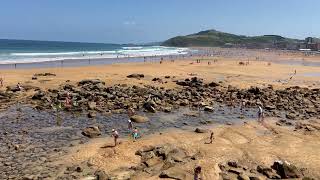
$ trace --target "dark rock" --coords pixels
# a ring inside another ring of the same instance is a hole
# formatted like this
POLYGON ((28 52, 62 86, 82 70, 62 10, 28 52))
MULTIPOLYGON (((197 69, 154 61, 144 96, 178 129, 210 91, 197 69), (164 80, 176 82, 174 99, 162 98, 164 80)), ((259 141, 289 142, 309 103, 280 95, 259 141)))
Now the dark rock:
POLYGON ((300 170, 295 166, 285 161, 284 162, 280 161, 275 161, 273 165, 272 166, 271 165, 272 169, 276 170, 279 175, 283 178, 287 179, 288 178, 298 178, 302 177, 300 170))
POLYGON ((104 85, 105 83, 98 79, 86 79, 81 81, 77 84, 80 85, 92 84, 93 85, 100 84, 100 83, 104 85))
POLYGON ((126 77, 128 78, 135 78, 140 79, 145 77, 144 74, 131 74, 126 77))
POLYGON ((280 179, 281 177, 281 176, 277 174, 277 173, 273 171, 273 169, 260 165, 258 166, 257 167, 257 171, 262 174, 266 176, 271 179, 280 179))
POLYGON ((214 108, 210 106, 205 106, 204 109, 204 111, 211 112, 215 111, 214 110, 214 108))
POLYGON ((158 78, 153 78, 152 81, 155 81, 162 82, 162 79, 158 78))
POLYGON ((144 103, 143 107, 148 111, 154 113, 156 112, 155 106, 157 105, 152 101, 147 101, 149 102, 144 103))
POLYGON ((228 163, 227 164, 231 167, 238 168, 239 167, 237 162, 235 161, 228 161, 228 163))
POLYGON ((38 73, 33 75, 34 77, 41 76, 55 76, 57 75, 53 73, 49 73, 45 72, 47 73, 38 73))
POLYGON ((243 171, 243 170, 239 168, 230 168, 228 171, 228 172, 233 173, 239 175, 244 172, 243 171))
POLYGON ((265 109, 270 111, 271 110, 275 110, 276 108, 276 106, 272 105, 267 105, 264 107, 265 109))
POLYGON ((220 84, 215 82, 212 82, 207 85, 211 87, 216 87, 220 86, 220 84))
POLYGON ((40 99, 46 95, 44 91, 40 90, 36 92, 32 97, 32 99, 37 100, 42 100, 40 99))
POLYGON ((8 91, 17 92, 22 90, 16 86, 7 86, 6 89, 8 91))
POLYGON ((210 131, 208 129, 196 128, 195 131, 197 133, 207 133, 210 131))

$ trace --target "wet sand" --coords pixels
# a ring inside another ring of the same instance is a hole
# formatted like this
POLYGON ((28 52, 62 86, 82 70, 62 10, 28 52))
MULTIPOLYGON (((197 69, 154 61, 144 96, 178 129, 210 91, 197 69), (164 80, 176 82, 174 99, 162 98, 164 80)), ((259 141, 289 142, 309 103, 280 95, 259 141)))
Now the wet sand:
MULTIPOLYGON (((215 138, 212 144, 206 144, 209 140, 209 133, 197 134, 193 132, 194 129, 185 130, 177 129, 170 129, 159 134, 156 134, 144 137, 136 142, 133 142, 125 137, 121 139, 121 144, 115 148, 100 148, 108 145, 112 145, 113 141, 109 138, 94 140, 87 144, 75 148, 71 154, 65 157, 72 164, 78 164, 84 161, 90 161, 93 165, 110 173, 115 172, 124 167, 130 167, 139 164, 140 160, 139 156, 135 155, 136 151, 147 145, 159 145, 167 143, 186 149, 189 154, 194 154, 201 151, 202 157, 194 162, 184 164, 181 168, 188 172, 192 172, 194 167, 197 165, 203 166, 203 179, 219 179, 219 172, 221 172, 218 166, 219 163, 234 160, 242 163, 250 168, 254 168, 260 164, 270 166, 276 160, 285 160, 299 167, 307 168, 309 172, 306 174, 316 178, 320 177, 319 169, 320 165, 320 160, 318 150, 320 148, 319 137, 319 132, 307 134, 303 131, 293 131, 293 127, 280 127, 275 125, 275 119, 270 118, 266 120, 265 126, 255 122, 249 122, 244 125, 235 125, 231 126, 225 125, 217 125, 211 129, 215 134, 215 138)), ((153 177, 140 175, 142 179, 159 179, 155 176, 153 177)))

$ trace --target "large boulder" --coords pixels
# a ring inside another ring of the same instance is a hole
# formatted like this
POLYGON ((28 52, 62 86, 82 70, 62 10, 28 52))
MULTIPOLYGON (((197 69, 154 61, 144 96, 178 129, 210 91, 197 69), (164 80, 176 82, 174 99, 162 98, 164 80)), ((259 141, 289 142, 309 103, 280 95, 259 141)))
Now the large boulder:
POLYGON ((257 171, 262 174, 266 176, 271 179, 279 179, 281 178, 280 175, 279 175, 272 169, 268 167, 262 166, 264 165, 261 165, 257 166, 257 171))
POLYGON ((149 119, 147 117, 138 115, 134 115, 130 117, 130 120, 136 123, 144 123, 149 121, 149 119))
POLYGON ((291 178, 298 178, 302 177, 300 170, 295 166, 285 161, 284 162, 280 161, 275 161, 273 165, 272 166, 271 165, 272 169, 276 170, 279 175, 284 179, 291 178))
POLYGON ((95 126, 92 126, 88 127, 84 129, 83 128, 82 135, 83 135, 90 138, 94 138, 99 136, 101 135, 101 131, 100 131, 99 127, 95 126))
POLYGON ((147 101, 149 102, 145 102, 143 106, 147 111, 154 113, 156 112, 156 103, 153 101, 147 101))

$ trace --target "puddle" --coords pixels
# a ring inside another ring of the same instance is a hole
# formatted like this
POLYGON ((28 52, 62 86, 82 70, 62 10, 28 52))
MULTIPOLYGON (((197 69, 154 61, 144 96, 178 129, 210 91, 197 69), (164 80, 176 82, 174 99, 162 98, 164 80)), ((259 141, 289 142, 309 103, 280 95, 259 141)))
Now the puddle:
POLYGON ((320 77, 320 72, 307 72, 309 73, 304 73, 300 76, 309 77, 320 77))
POLYGON ((272 63, 281 64, 288 65, 292 65, 307 66, 316 67, 320 67, 320 60, 317 62, 313 61, 297 60, 279 60, 273 61, 271 60, 272 63))

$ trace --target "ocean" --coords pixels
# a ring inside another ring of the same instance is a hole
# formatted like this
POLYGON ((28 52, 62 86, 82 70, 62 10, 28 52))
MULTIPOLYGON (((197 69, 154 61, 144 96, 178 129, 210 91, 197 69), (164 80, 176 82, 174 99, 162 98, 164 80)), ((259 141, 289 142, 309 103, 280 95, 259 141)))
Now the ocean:
POLYGON ((175 55, 179 55, 188 54, 189 49, 185 48, 166 47, 160 46, 147 46, 125 45, 114 44, 94 43, 65 42, 51 41, 43 41, 21 40, 12 40, 0 39, 0 64, 9 64, 28 63, 32 63, 54 61, 68 60, 91 59, 111 59, 118 58, 139 57, 162 56, 175 55))

